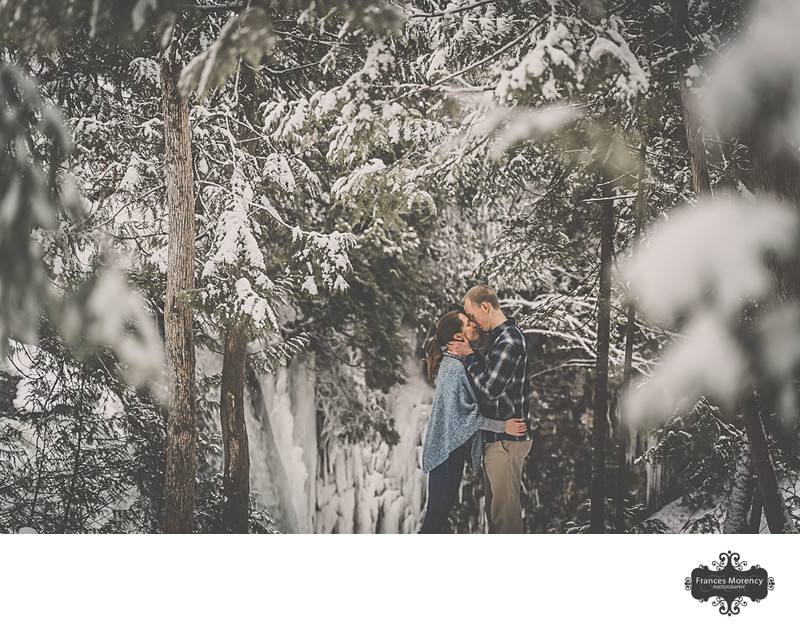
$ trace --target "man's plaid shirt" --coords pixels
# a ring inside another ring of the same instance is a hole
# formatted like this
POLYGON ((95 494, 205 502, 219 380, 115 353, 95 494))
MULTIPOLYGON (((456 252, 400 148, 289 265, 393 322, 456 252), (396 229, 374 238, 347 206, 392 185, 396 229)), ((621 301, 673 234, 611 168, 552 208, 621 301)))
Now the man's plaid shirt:
POLYGON ((525 435, 519 437, 484 430, 484 441, 491 442, 500 440, 517 441, 531 440, 529 392, 530 388, 528 377, 528 360, 524 335, 516 325, 513 318, 508 318, 505 322, 494 328, 488 335, 488 345, 484 361, 474 353, 464 358, 464 364, 475 389, 481 413, 484 417, 502 420, 517 418, 524 419, 528 425, 525 435))

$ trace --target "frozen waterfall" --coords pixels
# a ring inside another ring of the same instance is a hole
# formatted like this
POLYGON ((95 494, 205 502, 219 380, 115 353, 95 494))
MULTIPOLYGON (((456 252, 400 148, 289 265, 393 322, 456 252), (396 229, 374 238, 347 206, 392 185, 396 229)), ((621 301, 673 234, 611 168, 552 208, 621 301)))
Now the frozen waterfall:
POLYGON ((313 359, 307 355, 293 361, 289 367, 274 374, 259 376, 255 384, 249 383, 246 396, 251 468, 251 490, 258 493, 274 519, 277 530, 288 533, 411 533, 419 529, 424 511, 426 477, 420 466, 423 438, 434 390, 424 377, 421 365, 414 357, 406 361, 407 383, 394 387, 389 396, 390 412, 395 420, 399 441, 393 446, 380 442, 346 445, 332 445, 322 451, 318 450, 313 359))

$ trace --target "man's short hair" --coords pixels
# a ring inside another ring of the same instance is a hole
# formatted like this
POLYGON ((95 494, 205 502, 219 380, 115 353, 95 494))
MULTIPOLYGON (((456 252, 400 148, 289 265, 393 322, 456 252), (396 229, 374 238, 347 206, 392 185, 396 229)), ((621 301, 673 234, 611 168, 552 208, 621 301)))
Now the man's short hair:
POLYGON ((477 285, 468 290, 464 298, 464 301, 468 300, 478 306, 487 301, 494 309, 501 309, 497 295, 492 288, 486 285, 477 285))

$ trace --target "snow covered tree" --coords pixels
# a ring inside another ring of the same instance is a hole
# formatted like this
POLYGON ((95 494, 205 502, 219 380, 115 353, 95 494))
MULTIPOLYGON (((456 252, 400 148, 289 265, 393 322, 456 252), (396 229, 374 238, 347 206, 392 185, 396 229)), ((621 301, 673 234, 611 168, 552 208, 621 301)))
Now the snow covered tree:
MULTIPOLYGON (((97 107, 99 117, 78 117, 77 130, 83 141, 92 147, 91 152, 81 145, 81 157, 84 162, 78 166, 79 175, 99 188, 90 193, 88 217, 81 226, 90 243, 102 234, 102 229, 110 226, 112 239, 130 259, 132 275, 147 283, 156 282, 149 289, 162 292, 165 284, 157 278, 165 272, 167 277, 174 279, 177 272, 184 270, 183 286, 167 284, 167 304, 164 321, 168 339, 172 338, 170 331, 183 332, 184 343, 179 340, 172 356, 183 357, 187 360, 176 373, 183 376, 182 386, 173 380, 173 398, 184 402, 184 415, 174 406, 172 411, 182 419, 182 432, 169 432, 171 446, 182 436, 179 462, 183 464, 177 493, 167 506, 179 509, 176 520, 168 519, 168 530, 189 531, 192 527, 192 513, 195 453, 194 404, 196 397, 194 383, 192 328, 190 302, 194 297, 194 238, 192 225, 195 217, 191 157, 189 153, 189 116, 185 98, 179 93, 177 83, 182 64, 179 59, 182 47, 197 48, 197 37, 208 42, 207 35, 214 27, 214 20, 190 21, 187 31, 190 38, 188 46, 186 36, 173 21, 170 36, 177 45, 168 49, 175 58, 166 60, 159 70, 151 42, 133 45, 109 66, 101 64, 92 68, 77 59, 81 54, 73 55, 74 49, 56 59, 55 64, 74 64, 67 81, 93 81, 106 82, 89 102, 73 103, 69 108, 78 110, 97 107), (162 230, 165 218, 149 211, 153 194, 163 200, 164 189, 153 182, 160 176, 155 166, 163 161, 163 145, 159 149, 157 128, 163 125, 150 105, 132 107, 131 121, 111 120, 109 115, 117 105, 112 98, 104 101, 101 95, 111 85, 120 101, 135 102, 124 82, 132 81, 137 89, 145 89, 148 93, 140 96, 142 103, 151 98, 160 76, 165 97, 164 119, 167 131, 175 128, 182 137, 177 143, 178 153, 172 151, 176 143, 167 142, 168 184, 167 196, 170 208, 184 211, 171 219, 169 234, 185 247, 182 265, 167 265, 172 256, 161 258, 167 248, 162 230), (102 138, 108 139, 132 122, 138 130, 134 137, 136 142, 119 146, 115 143, 103 146, 102 138), (181 304, 184 315, 177 329, 170 324, 172 315, 177 315, 172 303, 181 304), (109 76, 130 61, 130 74, 109 76), (145 53, 142 57, 129 56, 131 52, 145 53), (188 229, 180 234, 176 232, 182 225, 188 229), (90 162, 94 158, 100 159, 95 163, 90 162), (169 177, 177 172, 178 178, 169 177)), ((290 240, 307 246, 297 257, 306 269, 304 286, 311 290, 315 269, 321 276, 321 283, 337 290, 347 289, 342 277, 349 265, 345 253, 348 243, 346 235, 339 238, 299 230, 289 234, 290 240), (319 252, 325 253, 324 268, 319 272, 319 252)), ((276 331, 278 326, 271 306, 239 282, 230 302, 238 302, 246 317, 254 317, 256 328, 276 331)), ((266 362, 262 366, 276 365, 301 348, 303 340, 302 335, 296 342, 265 349, 266 362)), ((89 21, 84 6, 76 3, 68 8, 76 14, 61 15, 63 27, 76 28, 83 35, 89 21)), ((224 259, 227 239, 236 249, 238 234, 227 235, 223 225, 216 242, 208 238, 205 246, 222 245, 224 259)), ((79 85, 75 92, 63 91, 63 81, 57 96, 71 99, 85 99, 87 85, 79 85)), ((71 264, 64 252, 51 245, 59 269, 71 264)), ((33 8, 32 22, 36 23, 37 19, 58 23, 58 16, 45 15, 33 8)), ((251 275, 254 280, 270 283, 263 273, 265 268, 262 256, 261 268, 251 275)), ((95 48, 103 61, 112 56, 89 39, 86 45, 95 48)), ((57 44, 70 36, 68 29, 66 33, 51 34, 43 32, 57 44)), ((207 235, 214 235, 213 225, 219 217, 208 217, 204 230, 207 235)), ((241 174, 223 173, 227 185, 234 175, 234 183, 242 184, 241 174)), ((46 55, 41 55, 41 62, 34 51, 35 65, 53 63, 46 55)), ((150 354, 148 361, 160 362, 160 354, 150 354)), ((224 310, 221 301, 210 309, 224 310)), ((245 494, 244 506, 247 511, 249 495, 245 494)), ((77 43, 73 37, 69 43, 74 47, 77 43)), ((156 293, 155 304, 162 304, 156 293)), ((241 391, 244 378, 242 374, 239 386, 241 391)), ((168 475, 170 482, 177 478, 168 475)), ((217 259, 215 264, 225 264, 217 259)))
POLYGON ((3 111, 8 113, 2 123, 3 170, 0 193, 5 208, 0 243, 2 250, 0 333, 0 350, 7 351, 10 338, 27 341, 35 341, 41 315, 47 315, 52 323, 58 323, 61 333, 77 350, 90 353, 99 347, 113 346, 128 369, 127 376, 133 383, 141 385, 158 375, 161 355, 155 330, 137 296, 127 292, 123 279, 112 270, 88 279, 83 277, 84 285, 71 281, 58 283, 42 256, 58 231, 82 221, 83 208, 73 181, 63 173, 63 167, 73 148, 56 109, 41 98, 34 84, 4 59, 0 64, 0 98, 3 111), (104 307, 105 301, 115 301, 111 310, 104 307))

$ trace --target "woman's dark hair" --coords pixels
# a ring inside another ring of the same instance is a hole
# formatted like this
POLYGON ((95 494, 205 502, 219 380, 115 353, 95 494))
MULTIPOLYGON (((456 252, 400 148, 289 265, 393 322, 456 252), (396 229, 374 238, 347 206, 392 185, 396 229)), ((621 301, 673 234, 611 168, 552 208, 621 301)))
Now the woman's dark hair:
POLYGON ((443 356, 442 348, 450 341, 454 339, 454 336, 462 331, 462 323, 459 317, 462 312, 459 310, 451 310, 444 315, 438 322, 436 326, 436 330, 425 348, 428 376, 432 383, 435 381, 438 374, 439 367, 443 356))

